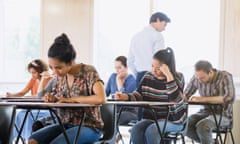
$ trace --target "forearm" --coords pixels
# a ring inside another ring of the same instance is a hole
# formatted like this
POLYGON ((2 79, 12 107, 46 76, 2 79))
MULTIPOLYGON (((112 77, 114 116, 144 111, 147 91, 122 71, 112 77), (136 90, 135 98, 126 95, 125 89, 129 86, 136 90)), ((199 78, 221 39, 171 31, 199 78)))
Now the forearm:
POLYGON ((104 96, 90 95, 92 96, 80 96, 69 98, 64 98, 67 99, 69 100, 69 102, 77 103, 90 104, 102 104, 106 103, 106 97, 104 96))
POLYGON ((224 103, 224 101, 223 96, 207 96, 209 97, 205 96, 194 96, 190 97, 189 101, 198 102, 202 102, 217 103, 224 103))

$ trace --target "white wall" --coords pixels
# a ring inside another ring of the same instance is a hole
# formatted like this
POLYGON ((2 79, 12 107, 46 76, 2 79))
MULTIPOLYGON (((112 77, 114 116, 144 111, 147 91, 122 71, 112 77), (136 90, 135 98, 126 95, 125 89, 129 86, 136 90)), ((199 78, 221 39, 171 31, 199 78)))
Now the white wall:
POLYGON ((42 57, 47 61, 47 53, 48 49, 53 42, 56 36, 57 36, 64 32, 64 33, 68 34, 73 45, 77 51, 77 62, 92 63, 93 57, 92 52, 93 54, 92 47, 92 31, 93 19, 92 21, 93 13, 93 0, 42 0, 42 6, 41 11, 42 9, 41 22, 42 20, 41 27, 41 37, 42 57))

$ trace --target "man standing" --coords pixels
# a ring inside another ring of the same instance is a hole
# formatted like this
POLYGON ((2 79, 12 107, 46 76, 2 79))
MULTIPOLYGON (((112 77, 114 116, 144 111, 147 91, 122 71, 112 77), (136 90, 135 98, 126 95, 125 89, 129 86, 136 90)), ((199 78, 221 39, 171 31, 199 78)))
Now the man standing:
POLYGON ((145 27, 142 31, 136 34, 132 39, 129 52, 128 61, 128 65, 129 67, 136 77, 137 85, 138 86, 140 81, 142 77, 145 73, 147 71, 151 71, 151 63, 153 54, 159 50, 165 48, 164 41, 164 39, 161 33, 161 32, 165 30, 165 28, 170 21, 170 18, 167 17, 167 15, 161 12, 157 12, 153 14, 152 15, 150 19, 149 26, 145 27))
MULTIPOLYGON (((224 108, 223 112, 221 106, 215 107, 214 110, 216 114, 218 121, 222 112, 221 126, 229 126, 232 122, 232 106, 235 96, 235 90, 233 82, 232 75, 226 71, 222 71, 214 69, 211 64, 207 61, 200 60, 195 65, 195 74, 190 81, 185 90, 185 95, 189 101, 198 102, 214 102, 221 103, 224 108), (191 96, 198 90, 200 96, 191 96)), ((214 118, 208 106, 204 106, 198 113, 194 114, 189 117, 188 122, 187 136, 192 139, 203 144, 213 144, 214 142, 212 135, 212 130, 216 128, 216 125, 214 121, 214 118)))

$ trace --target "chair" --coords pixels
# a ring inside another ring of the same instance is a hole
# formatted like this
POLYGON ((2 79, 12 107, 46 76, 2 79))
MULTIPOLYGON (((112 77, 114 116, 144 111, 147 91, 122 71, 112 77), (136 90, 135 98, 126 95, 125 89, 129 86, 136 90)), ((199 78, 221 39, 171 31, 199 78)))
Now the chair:
POLYGON ((12 134, 14 126, 15 120, 16 110, 15 106, 7 105, 5 106, 0 106, 0 116, 1 114, 0 123, 0 143, 4 144, 8 144, 12 143, 12 134))
POLYGON ((111 143, 114 139, 115 141, 114 136, 116 123, 115 119, 116 115, 115 105, 113 104, 105 104, 103 105, 102 105, 100 109, 101 109, 101 115, 104 123, 103 132, 103 136, 99 141, 92 143, 95 144, 106 144, 111 143))
POLYGON ((181 140, 180 139, 182 140, 182 144, 185 144, 185 140, 184 136, 185 136, 188 123, 187 120, 186 121, 183 126, 183 129, 181 131, 173 132, 167 132, 165 135, 165 139, 167 140, 171 140, 175 143, 173 144, 176 144, 177 140, 181 140))
MULTIPOLYGON (((224 141, 223 139, 224 144, 226 143, 228 133, 230 133, 232 144, 236 144, 235 143, 232 131, 233 126, 233 122, 231 122, 229 126, 221 126, 220 129, 220 133, 223 134, 224 134, 224 141)), ((215 129, 214 128, 213 133, 217 133, 217 130, 215 129)))
MULTIPOLYGON (((175 143, 173 144, 176 144, 177 140, 181 140, 180 139, 182 140, 182 144, 185 144, 185 140, 184 136, 186 135, 186 131, 188 126, 188 119, 186 119, 183 125, 183 126, 182 130, 175 132, 166 132, 165 135, 165 139, 167 140, 171 140, 175 143)), ((188 115, 188 104, 186 104, 186 115, 188 115)))

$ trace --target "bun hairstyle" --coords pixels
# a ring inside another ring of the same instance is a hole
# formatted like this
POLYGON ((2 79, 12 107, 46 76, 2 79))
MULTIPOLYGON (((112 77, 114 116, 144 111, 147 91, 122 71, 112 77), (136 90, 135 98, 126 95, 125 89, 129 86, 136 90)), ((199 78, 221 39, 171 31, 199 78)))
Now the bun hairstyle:
POLYGON ((73 61, 76 57, 76 52, 72 45, 73 44, 71 44, 69 39, 65 33, 64 33, 59 36, 55 38, 54 42, 51 46, 48 51, 48 56, 49 58, 53 58, 57 59, 62 62, 67 63, 69 63, 73 61))
POLYGON ((43 72, 43 71, 47 71, 48 69, 48 67, 46 63, 39 59, 37 59, 33 60, 33 61, 29 63, 27 67, 27 68, 29 72, 30 68, 32 68, 38 72, 39 74, 43 72))
POLYGON ((175 58, 174 53, 172 48, 168 47, 165 49, 163 49, 158 51, 154 54, 153 59, 155 59, 162 63, 166 64, 169 68, 171 72, 175 75, 176 73, 175 58))

